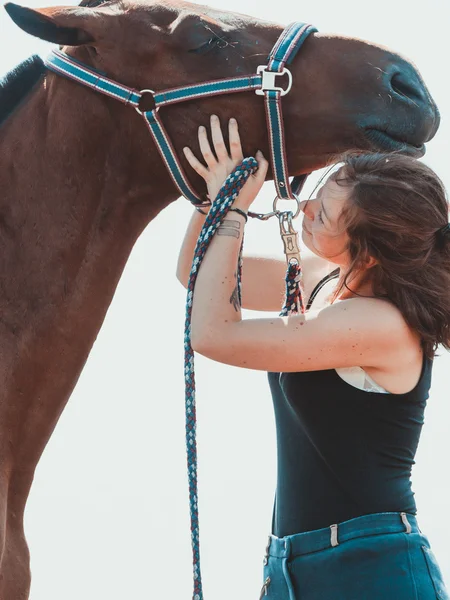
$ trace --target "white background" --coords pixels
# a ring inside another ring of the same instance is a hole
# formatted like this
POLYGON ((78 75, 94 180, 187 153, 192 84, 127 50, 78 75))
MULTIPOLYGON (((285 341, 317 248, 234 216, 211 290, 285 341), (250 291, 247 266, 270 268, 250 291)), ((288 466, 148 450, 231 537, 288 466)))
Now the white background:
MULTIPOLYGON (((170 206, 146 230, 136 244, 100 334, 78 384, 39 464, 26 515, 26 530, 32 557, 32 600, 191 599, 191 559, 187 479, 185 473, 183 351, 185 291, 175 278, 177 252, 192 209, 183 198, 170 206)), ((198 417, 200 520, 203 583, 206 600, 257 599, 261 585, 263 553, 270 527, 275 480, 275 443, 272 405, 265 374, 228 367, 197 357, 196 364, 198 417)), ((450 16, 448 0, 377 0, 376 4, 352 0, 299 3, 240 0, 209 0, 209 4, 285 23, 297 20, 313 22, 320 30, 360 37, 389 46, 411 58, 418 66, 442 112, 442 125, 424 160, 450 185, 449 162, 448 27, 450 16)), ((446 578, 450 585, 449 456, 449 382, 450 356, 445 353, 435 361, 433 383, 412 478, 422 531, 428 535, 446 578)), ((1 40, 0 72, 6 71, 34 52, 46 54, 50 46, 31 38, 14 26, 4 11, 0 14, 1 40)), ((246 251, 282 254, 276 224, 252 223, 247 226, 246 251)), ((274 194, 269 183, 255 208, 267 208, 274 194)), ((40 5, 32 0, 27 5, 40 5)))

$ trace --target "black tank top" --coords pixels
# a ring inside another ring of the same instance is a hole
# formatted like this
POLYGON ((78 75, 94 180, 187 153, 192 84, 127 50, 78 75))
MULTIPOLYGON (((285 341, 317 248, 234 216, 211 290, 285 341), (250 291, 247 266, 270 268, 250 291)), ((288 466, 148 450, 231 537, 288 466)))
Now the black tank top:
MULTIPOLYGON (((424 413, 431 383, 432 360, 424 356, 421 376, 413 390, 404 394, 394 394, 363 391, 345 382, 334 369, 291 373, 267 373, 274 404, 277 434, 277 487, 273 514, 272 533, 279 537, 321 528, 369 513, 395 511, 416 514, 416 506, 410 480, 411 471, 424 420, 424 413)), ((337 269, 321 280, 312 293, 307 308, 323 285, 339 274, 337 269)))

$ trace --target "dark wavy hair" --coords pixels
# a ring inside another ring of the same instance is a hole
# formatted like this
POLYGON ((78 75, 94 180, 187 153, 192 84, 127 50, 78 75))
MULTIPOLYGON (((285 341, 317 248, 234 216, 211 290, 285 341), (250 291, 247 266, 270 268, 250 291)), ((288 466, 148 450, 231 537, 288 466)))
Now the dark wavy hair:
POLYGON ((443 183, 433 170, 417 159, 399 154, 363 153, 348 153, 338 159, 344 165, 331 177, 339 184, 349 188, 349 195, 340 217, 349 237, 348 249, 351 261, 349 272, 339 278, 332 302, 336 299, 348 282, 352 273, 364 270, 367 258, 371 256, 377 260, 377 264, 366 271, 364 280, 372 282, 375 297, 387 298, 399 309, 408 325, 420 335, 424 352, 430 358, 434 357, 439 344, 450 350, 450 233, 443 234, 442 229, 449 221, 449 204, 443 183))

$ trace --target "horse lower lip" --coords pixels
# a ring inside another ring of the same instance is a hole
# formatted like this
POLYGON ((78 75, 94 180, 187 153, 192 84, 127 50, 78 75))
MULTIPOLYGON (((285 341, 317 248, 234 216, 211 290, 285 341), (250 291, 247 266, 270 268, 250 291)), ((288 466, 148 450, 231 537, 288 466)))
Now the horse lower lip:
POLYGON ((377 151, 396 151, 416 157, 422 157, 425 153, 425 144, 418 146, 407 141, 400 139, 385 131, 373 128, 367 128, 365 132, 366 137, 375 148, 377 151))

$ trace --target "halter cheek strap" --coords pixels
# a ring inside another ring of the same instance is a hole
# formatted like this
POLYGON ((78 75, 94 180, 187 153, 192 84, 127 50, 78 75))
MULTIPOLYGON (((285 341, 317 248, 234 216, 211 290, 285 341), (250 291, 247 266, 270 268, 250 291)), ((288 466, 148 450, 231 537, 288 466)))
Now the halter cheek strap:
POLYGON ((305 175, 294 179, 291 186, 289 181, 287 161, 285 149, 284 126, 281 105, 281 97, 289 93, 292 85, 292 75, 285 65, 290 63, 309 35, 317 30, 313 26, 302 23, 292 23, 283 32, 269 55, 268 65, 259 66, 256 74, 211 81, 159 91, 148 89, 139 91, 120 84, 62 52, 56 49, 46 58, 45 63, 50 70, 76 81, 94 90, 133 107, 141 114, 175 186, 183 196, 196 206, 208 206, 211 202, 203 200, 190 183, 161 120, 159 109, 167 105, 223 94, 227 94, 254 90, 257 94, 265 96, 266 114, 273 174, 278 197, 284 199, 294 199, 304 183, 305 175), (154 105, 151 110, 143 111, 139 108, 145 95, 151 95, 154 105), (287 78, 287 88, 276 84, 278 80, 287 78))
POLYGON ((284 131, 284 124, 282 112, 281 97, 290 91, 292 84, 292 75, 285 65, 290 64, 310 34, 318 30, 312 26, 301 23, 292 23, 283 32, 270 54, 268 66, 262 70, 263 76, 262 90, 255 92, 258 94, 262 92, 265 96, 265 105, 271 154, 271 160, 275 185, 278 197, 284 199, 295 199, 295 195, 303 185, 304 179, 294 181, 294 191, 290 186, 288 170, 284 131), (288 75, 289 81, 289 86, 285 91, 272 85, 265 87, 264 77, 271 83, 277 76, 288 75))
POLYGON ((241 77, 209 82, 202 84, 178 88, 154 94, 155 108, 142 114, 163 161, 171 176, 174 183, 182 195, 196 205, 206 205, 191 185, 181 165, 175 150, 166 131, 159 114, 159 108, 166 105, 227 93, 233 93, 255 89, 260 86, 261 78, 256 75, 249 77, 241 77))

